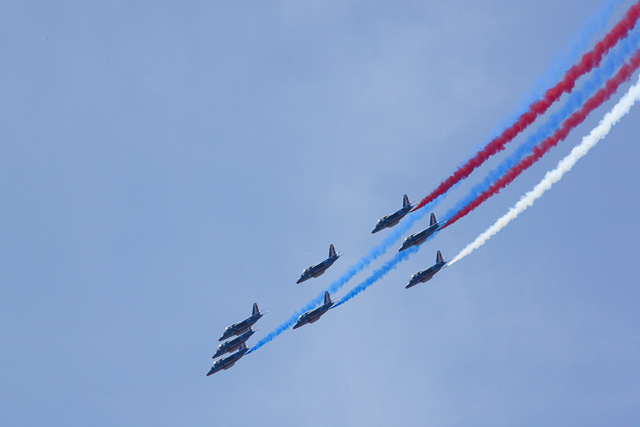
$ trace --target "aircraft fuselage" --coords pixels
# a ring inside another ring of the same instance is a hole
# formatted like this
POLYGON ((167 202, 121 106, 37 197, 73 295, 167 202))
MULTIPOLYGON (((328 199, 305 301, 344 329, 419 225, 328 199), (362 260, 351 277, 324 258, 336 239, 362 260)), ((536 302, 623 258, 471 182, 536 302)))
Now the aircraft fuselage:
POLYGON ((244 346, 230 356, 219 360, 214 363, 209 372, 206 376, 209 376, 221 370, 225 370, 230 368, 240 359, 244 356, 249 349, 245 346, 244 346))
POLYGON ((399 252, 403 251, 413 246, 420 245, 439 228, 439 224, 437 223, 432 225, 431 225, 426 229, 418 233, 412 235, 406 238, 403 243, 401 249, 400 247, 399 252))
POLYGON ((328 268, 332 266, 334 262, 338 259, 340 255, 335 255, 328 258, 320 263, 310 267, 304 270, 300 278, 296 283, 299 284, 309 279, 321 276, 328 268))
POLYGON ((423 283, 428 281, 446 265, 446 262, 442 261, 437 263, 426 270, 421 271, 417 273, 412 276, 409 283, 405 288, 407 289, 416 285, 420 283, 423 283))
POLYGON ((236 324, 234 324, 226 328, 223 334, 219 339, 219 341, 223 341, 228 338, 235 335, 239 335, 245 332, 263 316, 263 313, 258 312, 250 317, 236 324))
POLYGON ((321 306, 307 312, 301 315, 298 319, 293 329, 295 329, 309 323, 313 323, 320 319, 320 317, 324 314, 334 305, 334 301, 329 301, 321 306))
POLYGON ((411 205, 407 205, 402 208, 394 213, 390 215, 384 217, 379 220, 376 224, 375 229, 370 233, 374 234, 386 228, 390 228, 398 224, 402 218, 407 215, 410 211, 412 207, 411 205))
POLYGON ((230 341, 220 344, 216 352, 212 358, 214 359, 225 354, 226 353, 230 353, 235 351, 252 336, 256 332, 252 329, 249 330, 230 341))

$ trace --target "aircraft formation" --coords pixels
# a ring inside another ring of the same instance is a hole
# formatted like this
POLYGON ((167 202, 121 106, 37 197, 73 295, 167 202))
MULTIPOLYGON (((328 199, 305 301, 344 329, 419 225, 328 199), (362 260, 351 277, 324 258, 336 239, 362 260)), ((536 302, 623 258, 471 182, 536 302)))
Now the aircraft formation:
POLYGON ((246 345, 246 341, 257 331, 251 328, 265 313, 261 313, 256 302, 253 305, 252 315, 243 321, 233 324, 227 327, 218 341, 223 341, 234 336, 238 337, 220 344, 216 352, 211 358, 215 359, 227 353, 232 353, 231 355, 216 361, 207 374, 207 377, 221 370, 226 370, 230 368, 247 353, 249 349, 246 345))
MULTIPOLYGON (((640 27, 635 26, 640 18, 640 0, 638 0, 615 26, 571 67, 564 71, 554 71, 553 80, 559 83, 534 95, 537 100, 520 112, 514 122, 473 154, 446 179, 415 205, 404 195, 402 208, 378 220, 371 234, 398 226, 405 217, 409 217, 383 240, 317 297, 250 348, 245 344, 255 331, 251 328, 262 316, 255 303, 252 316, 227 328, 219 341, 237 337, 219 345, 213 359, 232 351, 231 355, 216 361, 207 375, 228 369, 244 356, 256 350, 289 328, 297 329, 307 324, 315 323, 330 310, 343 304, 382 278, 398 264, 417 252, 420 246, 441 231, 467 215, 510 183, 559 143, 592 112, 610 98, 640 67, 640 27), (459 183, 466 178, 488 159, 504 150, 505 146, 538 118, 546 114, 550 106, 562 98, 566 99, 562 106, 549 114, 547 122, 543 124, 481 181, 438 221, 434 213, 430 214, 430 223, 427 228, 406 238, 396 254, 368 277, 336 302, 330 297, 355 275, 384 253, 425 213, 408 215, 426 206, 431 210, 459 183), (588 75, 588 79, 580 86, 575 85, 577 80, 588 75)), ((453 264, 479 247, 537 199, 566 173, 576 161, 608 133, 611 128, 636 102, 640 102, 640 79, 582 142, 553 171, 549 171, 543 180, 502 217, 452 259, 445 259, 438 250, 435 264, 411 276, 406 289, 431 280, 442 269, 453 264)), ((340 256, 330 244, 329 258, 304 270, 296 283, 301 283, 320 276, 336 262, 340 256)))
MULTIPOLYGON (((259 311, 257 303, 254 302, 252 316, 242 321, 228 326, 218 341, 223 341, 237 335, 237 337, 220 344, 212 358, 215 359, 227 353, 232 353, 231 355, 216 361, 207 374, 207 377, 217 372, 231 368, 239 360, 251 350, 246 345, 246 341, 257 331, 251 328, 264 314, 259 311)), ((311 324, 317 321, 332 308, 336 307, 336 302, 332 300, 329 292, 325 291, 323 304, 300 315, 292 329, 296 329, 307 324, 311 324)), ((336 253, 334 245, 330 244, 328 259, 304 269, 296 284, 304 282, 310 279, 319 277, 337 261, 341 254, 336 253)), ((372 235, 386 228, 391 228, 397 225, 411 210, 413 206, 405 193, 403 200, 403 207, 397 211, 380 219, 372 232, 372 235)), ((430 236, 444 225, 436 220, 435 214, 431 213, 430 226, 426 229, 407 238, 398 252, 402 251, 412 246, 419 246, 430 236)), ((439 250, 437 251, 436 264, 428 269, 414 274, 406 288, 409 288, 429 280, 438 272, 447 265, 439 250)))

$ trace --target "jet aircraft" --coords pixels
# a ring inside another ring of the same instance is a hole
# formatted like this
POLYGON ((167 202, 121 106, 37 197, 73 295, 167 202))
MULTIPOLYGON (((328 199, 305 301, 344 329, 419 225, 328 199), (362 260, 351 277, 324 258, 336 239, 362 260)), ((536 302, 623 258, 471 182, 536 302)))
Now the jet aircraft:
POLYGON ((217 360, 213 365, 210 370, 207 374, 207 377, 221 370, 225 370, 230 368, 240 359, 245 355, 249 349, 247 348, 245 343, 242 343, 238 351, 227 357, 222 359, 217 360))
POLYGON ((446 266, 447 262, 443 258, 440 251, 438 249, 436 257, 436 264, 425 270, 421 271, 417 273, 412 276, 409 283, 405 288, 407 289, 416 285, 422 283, 429 281, 432 277, 444 267, 446 266))
POLYGON ((253 306, 252 316, 240 322, 227 327, 222 335, 219 339, 219 341, 223 341, 232 336, 242 334, 250 329, 250 327, 258 321, 265 313, 260 313, 256 302, 253 306))
POLYGON ((330 244, 329 256, 327 259, 316 265, 309 267, 303 271, 301 276, 296 283, 299 284, 314 277, 318 277, 324 273, 340 256, 336 254, 333 244, 330 244))
POLYGON ((325 290, 324 304, 299 316, 299 317, 296 323, 292 328, 295 329, 309 323, 314 323, 334 305, 334 303, 331 299, 329 293, 325 290))
POLYGON ((402 218, 404 218, 410 211, 412 207, 407 195, 405 193, 403 200, 403 207, 399 210, 392 214, 384 217, 378 220, 374 229, 371 233, 374 234, 386 228, 390 228, 398 224, 402 218))
POLYGON ((405 239, 401 247, 398 251, 400 252, 405 250, 412 246, 420 245, 430 236, 436 231, 444 225, 444 223, 440 223, 437 221, 434 213, 431 213, 430 222, 430 226, 426 229, 418 233, 413 234, 405 239))
POLYGON ((225 354, 226 353, 230 353, 235 351, 253 335, 256 331, 250 328, 249 330, 230 341, 225 342, 220 344, 216 352, 212 357, 214 359, 225 354))

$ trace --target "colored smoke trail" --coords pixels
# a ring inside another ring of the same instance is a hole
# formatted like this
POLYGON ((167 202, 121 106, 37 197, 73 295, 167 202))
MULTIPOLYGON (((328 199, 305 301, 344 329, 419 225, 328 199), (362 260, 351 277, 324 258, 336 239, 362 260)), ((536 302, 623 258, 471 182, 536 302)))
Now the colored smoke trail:
MULTIPOLYGON (((423 211, 409 214, 406 218, 393 228, 391 232, 384 238, 382 242, 374 247, 364 256, 354 264, 341 276, 320 293, 317 297, 310 301, 302 308, 298 310, 285 321, 268 334, 255 345, 247 354, 257 350, 269 342, 294 325, 300 315, 307 311, 311 310, 323 303, 325 290, 331 294, 335 293, 358 273, 368 266, 375 260, 382 255, 406 233, 413 225, 417 221, 423 218, 430 210, 424 209, 423 211)), ((439 198, 432 203, 431 207, 434 208, 440 203, 443 198, 439 198)))
MULTIPOLYGON (((508 127, 517 121, 520 116, 526 112, 532 103, 544 96, 546 90, 556 84, 565 74, 570 67, 578 61, 582 52, 586 51, 595 35, 600 33, 605 30, 607 24, 610 19, 613 12, 622 2, 622 0, 610 0, 600 5, 597 12, 588 19, 586 24, 577 37, 571 43, 567 50, 553 59, 544 75, 537 80, 534 86, 519 102, 517 112, 505 119, 500 121, 490 133, 489 140, 498 136, 508 127)), ((465 161, 474 156, 489 141, 485 141, 482 145, 479 145, 465 161)))
POLYGON ((418 210, 431 201, 445 193, 455 184, 469 176, 475 169, 481 165, 490 157, 504 149, 505 145, 513 139, 540 115, 545 113, 550 106, 566 92, 570 92, 574 87, 577 79, 599 65, 602 58, 618 41, 625 37, 634 28, 640 15, 640 1, 629 9, 622 20, 590 51, 583 55, 579 64, 573 66, 565 75, 564 79, 555 86, 547 91, 542 99, 532 104, 528 111, 522 115, 515 123, 504 131, 501 135, 490 142, 471 159, 458 169, 448 178, 444 181, 430 194, 421 201, 413 210, 418 210))
POLYGON ((506 158, 479 183, 475 186, 442 217, 443 221, 447 221, 478 197, 513 167, 519 163, 524 157, 530 154, 534 147, 558 129, 562 123, 602 86, 605 81, 613 76, 615 71, 623 65, 625 60, 635 51, 640 43, 640 26, 632 31, 629 37, 620 42, 616 49, 609 53, 600 67, 595 70, 579 90, 574 90, 560 110, 552 114, 547 121, 534 133, 528 136, 525 142, 506 158))
MULTIPOLYGON (((346 294, 333 308, 335 308, 350 300, 374 284, 392 270, 396 268, 399 263, 408 259, 413 254, 419 251, 421 246, 414 246, 402 252, 398 252, 392 259, 388 261, 380 268, 374 271, 371 276, 370 276, 361 283, 346 294)), ((436 234, 433 234, 427 241, 431 239, 436 234)))
POLYGON ((459 253, 449 264, 450 266, 471 253, 482 245, 530 206, 557 182, 562 178, 565 173, 569 172, 576 163, 582 157, 602 139, 607 136, 612 127, 624 116, 628 113, 635 103, 640 100, 640 80, 633 86, 629 90, 613 108, 610 112, 606 114, 597 127, 592 130, 589 135, 583 138, 582 142, 571 151, 558 165, 556 169, 547 172, 543 180, 521 198, 519 202, 494 224, 490 227, 459 253))
POLYGON ((450 226, 458 220, 466 215, 492 196, 511 183, 514 179, 540 159, 549 150, 567 137, 570 131, 583 122, 589 113, 601 105, 611 97, 622 83, 630 78, 640 65, 640 51, 639 49, 619 71, 616 75, 607 81, 605 87, 597 91, 594 96, 587 100, 580 110, 571 115, 553 135, 545 139, 544 141, 534 148, 532 154, 526 157, 513 167, 478 197, 457 213, 445 224, 443 228, 450 226))

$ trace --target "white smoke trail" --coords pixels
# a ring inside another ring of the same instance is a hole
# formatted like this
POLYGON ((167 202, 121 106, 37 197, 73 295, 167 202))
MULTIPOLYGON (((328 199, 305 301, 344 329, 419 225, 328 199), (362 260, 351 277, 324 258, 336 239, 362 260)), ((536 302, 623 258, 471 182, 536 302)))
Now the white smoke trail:
POLYGON ((543 180, 521 198, 516 205, 465 248, 448 264, 451 265, 468 255, 481 246, 521 213, 529 207, 567 173, 577 162, 582 157, 602 139, 607 135, 613 126, 625 115, 629 112, 631 108, 640 98, 640 78, 610 111, 606 114, 597 127, 592 130, 582 141, 578 146, 574 147, 570 154, 560 161, 556 169, 547 172, 543 180))

